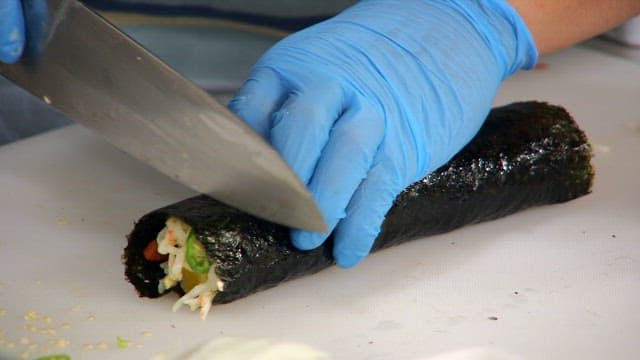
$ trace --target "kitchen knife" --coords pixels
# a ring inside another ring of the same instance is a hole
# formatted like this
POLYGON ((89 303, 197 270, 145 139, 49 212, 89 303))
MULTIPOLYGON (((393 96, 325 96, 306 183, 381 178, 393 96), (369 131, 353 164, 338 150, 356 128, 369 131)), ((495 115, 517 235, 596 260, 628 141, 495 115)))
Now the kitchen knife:
POLYGON ((97 132, 114 145, 158 170, 195 190, 259 217, 288 226, 315 231, 328 231, 323 218, 311 194, 273 148, 248 126, 204 91, 183 77, 97 14, 75 0, 23 0, 27 34, 27 43, 23 57, 16 65, 0 64, 0 74, 20 86, 77 122, 97 132))

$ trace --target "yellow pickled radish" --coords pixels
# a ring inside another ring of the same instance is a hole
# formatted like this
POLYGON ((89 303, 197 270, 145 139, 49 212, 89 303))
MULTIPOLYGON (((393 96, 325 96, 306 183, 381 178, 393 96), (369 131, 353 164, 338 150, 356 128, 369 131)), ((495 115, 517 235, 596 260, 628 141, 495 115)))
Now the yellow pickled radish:
POLYGON ((207 273, 202 274, 198 274, 191 271, 184 267, 183 266, 182 272, 182 276, 183 276, 181 284, 182 289, 186 292, 188 292, 192 289, 197 285, 201 283, 205 283, 208 279, 207 273))

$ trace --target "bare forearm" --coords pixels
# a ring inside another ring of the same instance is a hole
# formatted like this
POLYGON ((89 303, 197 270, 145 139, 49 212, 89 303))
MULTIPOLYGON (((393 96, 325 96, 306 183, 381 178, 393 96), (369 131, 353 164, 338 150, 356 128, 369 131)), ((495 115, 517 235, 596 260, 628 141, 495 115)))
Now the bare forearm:
POLYGON ((532 33, 539 51, 543 55, 574 44, 608 30, 618 25, 640 13, 640 0, 508 0, 520 14, 532 33))

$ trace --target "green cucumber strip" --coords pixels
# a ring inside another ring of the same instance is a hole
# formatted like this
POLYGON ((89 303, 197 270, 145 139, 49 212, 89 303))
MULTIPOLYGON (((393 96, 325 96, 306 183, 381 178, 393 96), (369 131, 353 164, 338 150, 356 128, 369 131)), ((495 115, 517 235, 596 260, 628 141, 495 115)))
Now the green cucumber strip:
POLYGON ((210 264, 205 250, 203 246, 197 239, 193 231, 191 231, 187 237, 186 250, 186 260, 190 267, 193 272, 200 274, 208 273, 210 268, 210 264))

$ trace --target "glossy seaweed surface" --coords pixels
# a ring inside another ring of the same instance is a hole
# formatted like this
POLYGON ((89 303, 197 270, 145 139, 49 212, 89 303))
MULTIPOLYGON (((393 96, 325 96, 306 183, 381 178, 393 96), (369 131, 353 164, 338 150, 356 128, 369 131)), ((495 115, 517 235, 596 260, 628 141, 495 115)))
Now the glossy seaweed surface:
MULTIPOLYGON (((493 109, 483 127, 473 140, 449 162, 425 178, 411 185, 400 194, 388 214, 374 246, 374 251, 410 240, 453 230, 462 226, 505 216, 532 206, 569 201, 590 192, 594 174, 590 162, 592 153, 586 137, 564 108, 539 102, 521 102, 493 109)), ((167 216, 176 216, 191 225, 205 248, 220 277, 225 283, 225 290, 216 295, 213 303, 226 303, 293 278, 313 273, 330 266, 334 263, 331 254, 332 242, 330 238, 321 248, 310 251, 299 251, 290 244, 288 229, 256 218, 202 195, 188 199, 151 212, 140 219, 129 236, 129 241, 124 254, 127 277, 142 297, 158 297, 157 284, 164 274, 158 263, 148 262, 143 258, 143 250, 162 228, 167 216)))

